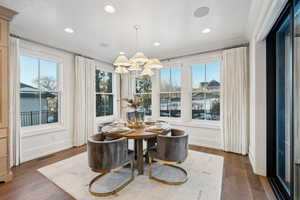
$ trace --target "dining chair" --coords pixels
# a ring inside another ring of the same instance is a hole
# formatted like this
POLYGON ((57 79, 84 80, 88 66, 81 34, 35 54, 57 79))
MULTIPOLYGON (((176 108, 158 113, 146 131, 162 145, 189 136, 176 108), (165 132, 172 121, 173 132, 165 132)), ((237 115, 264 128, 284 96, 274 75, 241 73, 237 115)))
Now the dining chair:
POLYGON ((185 183, 188 179, 189 176, 186 170, 176 165, 185 161, 188 155, 188 134, 181 130, 175 129, 171 129, 171 135, 161 135, 157 136, 157 145, 149 150, 149 178, 157 181, 161 183, 172 185, 179 185, 185 183), (183 172, 185 176, 183 181, 172 182, 156 177, 152 176, 152 162, 155 161, 159 163, 179 170, 183 172))
POLYGON ((102 133, 99 133, 88 138, 87 150, 88 152, 88 163, 91 170, 95 172, 100 174, 91 180, 89 184, 89 190, 92 195, 97 196, 107 196, 112 195, 118 192, 128 185, 132 181, 134 180, 134 160, 133 153, 128 150, 128 146, 127 139, 123 138, 106 140, 102 133), (106 175, 112 172, 117 171, 129 164, 131 164, 131 175, 129 179, 119 185, 111 191, 102 193, 96 191, 92 191, 92 186, 97 180, 106 175))

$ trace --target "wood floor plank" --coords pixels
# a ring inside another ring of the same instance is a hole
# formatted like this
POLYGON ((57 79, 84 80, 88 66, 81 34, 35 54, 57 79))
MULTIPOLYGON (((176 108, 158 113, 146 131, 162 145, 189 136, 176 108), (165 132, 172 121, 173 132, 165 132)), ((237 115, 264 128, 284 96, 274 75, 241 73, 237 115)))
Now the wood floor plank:
MULTIPOLYGON (((14 178, 12 182, 5 184, 0 184, 0 199, 3 200, 73 200, 73 198, 37 171, 40 168, 86 151, 86 146, 73 148, 42 158, 27 162, 17 167, 13 167, 14 178)), ((224 170, 223 179, 222 200, 271 200, 275 199, 265 177, 261 177, 254 174, 250 163, 248 157, 207 148, 191 145, 189 149, 212 154, 219 155, 224 157, 224 170)))

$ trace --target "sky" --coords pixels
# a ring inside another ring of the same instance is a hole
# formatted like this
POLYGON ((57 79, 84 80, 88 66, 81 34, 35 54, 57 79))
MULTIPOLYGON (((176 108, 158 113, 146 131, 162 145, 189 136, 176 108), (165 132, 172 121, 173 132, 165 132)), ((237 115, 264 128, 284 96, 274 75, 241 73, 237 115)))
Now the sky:
MULTIPOLYGON (((38 88, 38 87, 39 86, 32 82, 39 77, 39 61, 37 58, 26 56, 21 56, 20 59, 20 78, 21 82, 32 86, 38 88)), ((57 76, 58 64, 54 62, 44 60, 40 60, 40 77, 44 77, 46 76, 51 77, 55 80, 57 80, 57 76)))
POLYGON ((200 82, 209 82, 213 80, 220 82, 220 62, 211 62, 213 63, 197 65, 192 67, 192 85, 193 89, 198 88, 199 88, 200 82))
MULTIPOLYGON (((203 64, 192 66, 192 84, 193 88, 198 88, 200 84, 200 82, 206 82, 204 81, 210 82, 211 80, 215 80, 219 82, 220 82, 220 62, 214 62, 207 64, 203 64)), ((175 86, 180 87, 181 85, 181 71, 180 67, 175 67, 173 68, 160 70, 160 73, 161 81, 169 83, 170 78, 170 74, 171 74, 172 80, 172 86, 175 86)))

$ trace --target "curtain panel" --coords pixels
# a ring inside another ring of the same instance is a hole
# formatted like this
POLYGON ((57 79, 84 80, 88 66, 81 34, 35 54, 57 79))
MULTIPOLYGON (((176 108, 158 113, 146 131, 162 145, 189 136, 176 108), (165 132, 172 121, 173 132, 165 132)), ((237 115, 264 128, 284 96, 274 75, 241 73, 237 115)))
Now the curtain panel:
POLYGON ((19 59, 19 39, 10 36, 9 41, 9 86, 10 84, 9 91, 9 120, 10 126, 9 124, 10 140, 10 166, 18 166, 20 163, 20 126, 21 128, 20 119, 20 101, 19 90, 20 80, 19 76, 20 72, 19 59))
POLYGON ((239 48, 231 49, 223 51, 222 79, 222 123, 222 128, 224 139, 224 149, 225 151, 237 153, 245 155, 248 153, 248 136, 249 128, 248 124, 249 118, 248 116, 249 112, 249 105, 248 96, 249 92, 248 75, 248 52, 247 47, 243 47, 239 48))
POLYGON ((96 116, 95 111, 95 73, 96 65, 95 61, 80 56, 76 56, 75 59, 75 105, 74 109, 75 113, 74 118, 74 146, 80 146, 86 143, 88 137, 96 133, 96 127, 95 120, 96 116))

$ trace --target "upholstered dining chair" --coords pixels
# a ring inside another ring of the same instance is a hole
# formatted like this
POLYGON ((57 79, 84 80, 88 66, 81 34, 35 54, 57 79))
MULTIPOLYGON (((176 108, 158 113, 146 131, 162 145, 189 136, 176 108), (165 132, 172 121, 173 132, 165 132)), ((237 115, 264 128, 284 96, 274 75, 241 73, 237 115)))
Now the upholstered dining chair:
POLYGON ((186 170, 178 166, 176 166, 176 164, 181 163, 185 161, 188 155, 188 136, 184 131, 176 129, 171 129, 171 135, 161 135, 157 136, 157 145, 149 150, 149 178, 157 181, 163 183, 173 185, 179 185, 185 183, 188 179, 188 174, 186 170), (157 177, 152 176, 152 162, 154 161, 175 168, 183 172, 185 176, 183 181, 172 182, 165 180, 161 179, 157 177))
POLYGON ((92 195, 97 196, 107 196, 112 195, 123 189, 126 186, 134 179, 134 166, 133 153, 128 150, 128 144, 126 138, 112 139, 106 140, 102 133, 100 133, 89 137, 87 146, 88 156, 88 163, 91 170, 95 172, 100 174, 91 180, 89 184, 89 190, 92 195), (111 191, 103 193, 92 191, 92 185, 99 179, 109 173, 119 170, 124 166, 130 163, 131 165, 131 174, 130 178, 120 185, 115 188, 111 191))

